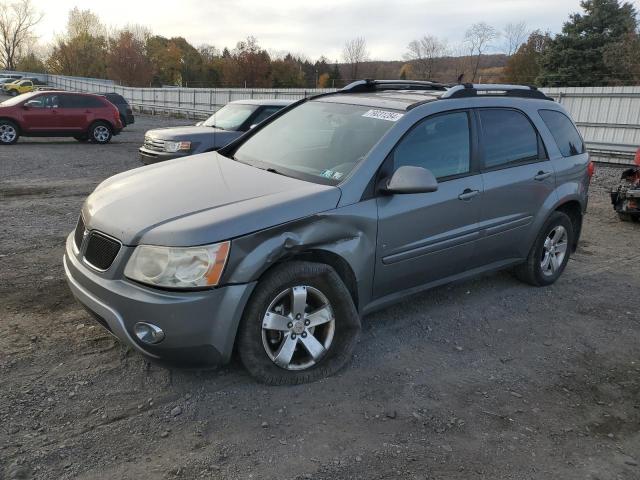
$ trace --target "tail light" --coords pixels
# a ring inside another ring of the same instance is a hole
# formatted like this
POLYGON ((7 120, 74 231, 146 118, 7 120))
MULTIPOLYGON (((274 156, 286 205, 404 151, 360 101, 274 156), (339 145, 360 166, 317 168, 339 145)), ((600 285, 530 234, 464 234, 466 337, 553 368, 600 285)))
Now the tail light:
POLYGON ((635 160, 635 164, 638 166, 640 166, 640 148, 638 148, 637 152, 636 150, 635 160))
POLYGON ((589 178, 591 179, 595 172, 595 164, 593 161, 589 161, 588 167, 587 170, 589 178))

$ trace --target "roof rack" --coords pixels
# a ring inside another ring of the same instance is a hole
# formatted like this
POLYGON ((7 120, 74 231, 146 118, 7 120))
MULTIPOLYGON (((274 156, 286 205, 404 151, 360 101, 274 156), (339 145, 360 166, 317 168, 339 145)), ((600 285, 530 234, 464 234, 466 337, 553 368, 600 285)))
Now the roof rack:
POLYGON ((427 81, 401 80, 380 80, 366 79, 352 82, 343 88, 337 91, 337 93, 355 93, 390 90, 410 90, 433 91, 445 91, 453 85, 427 81))
POLYGON ((465 98, 478 96, 479 91, 483 95, 489 95, 513 97, 530 98, 549 100, 554 101, 551 97, 546 96, 543 92, 540 91, 534 86, 500 84, 474 84, 467 83, 454 86, 446 91, 440 98, 442 99, 465 98))

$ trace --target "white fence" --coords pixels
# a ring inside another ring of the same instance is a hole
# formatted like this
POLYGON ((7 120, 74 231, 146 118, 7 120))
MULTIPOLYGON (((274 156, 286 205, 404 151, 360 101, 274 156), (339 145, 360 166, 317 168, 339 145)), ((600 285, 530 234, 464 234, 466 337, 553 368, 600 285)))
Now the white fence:
MULTIPOLYGON (((574 87, 546 88, 542 90, 564 106, 570 113, 584 137, 593 158, 598 161, 627 164, 632 163, 634 154, 640 144, 640 86, 627 87, 574 87)), ((230 101, 250 98, 261 99, 277 98, 294 100, 321 93, 333 91, 333 89, 308 89, 220 88, 137 88, 120 86, 109 80, 104 80, 40 74, 51 86, 67 90, 96 93, 116 92, 123 95, 136 110, 152 113, 180 114, 195 118, 205 118, 230 101)))

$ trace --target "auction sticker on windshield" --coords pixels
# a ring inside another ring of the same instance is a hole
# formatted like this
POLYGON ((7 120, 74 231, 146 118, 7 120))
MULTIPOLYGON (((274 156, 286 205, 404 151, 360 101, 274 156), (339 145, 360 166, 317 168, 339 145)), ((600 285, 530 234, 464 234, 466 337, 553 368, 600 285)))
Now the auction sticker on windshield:
POLYGON ((364 117, 372 118, 390 121, 395 122, 402 118, 403 114, 401 113, 393 112, 382 110, 371 109, 362 115, 364 117))

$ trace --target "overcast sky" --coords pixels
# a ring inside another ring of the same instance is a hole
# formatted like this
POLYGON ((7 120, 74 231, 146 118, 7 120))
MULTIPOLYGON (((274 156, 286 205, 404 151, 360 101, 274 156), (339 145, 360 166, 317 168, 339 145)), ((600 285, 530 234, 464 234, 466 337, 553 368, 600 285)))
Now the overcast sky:
POLYGON ((425 34, 446 38, 451 43, 459 42, 470 24, 483 21, 500 28, 510 22, 525 21, 530 29, 540 29, 558 32, 569 14, 580 10, 578 0, 300 0, 110 0, 100 3, 72 0, 32 0, 45 16, 38 29, 41 42, 45 43, 64 31, 68 12, 71 8, 92 9, 108 26, 122 26, 129 23, 138 23, 148 26, 154 33, 168 37, 181 35, 196 46, 207 43, 219 48, 235 46, 237 41, 249 35, 254 35, 262 47, 274 51, 288 51, 304 55, 313 60, 324 54, 332 61, 340 59, 345 40, 358 36, 365 36, 372 59, 401 59, 408 42, 425 34))

